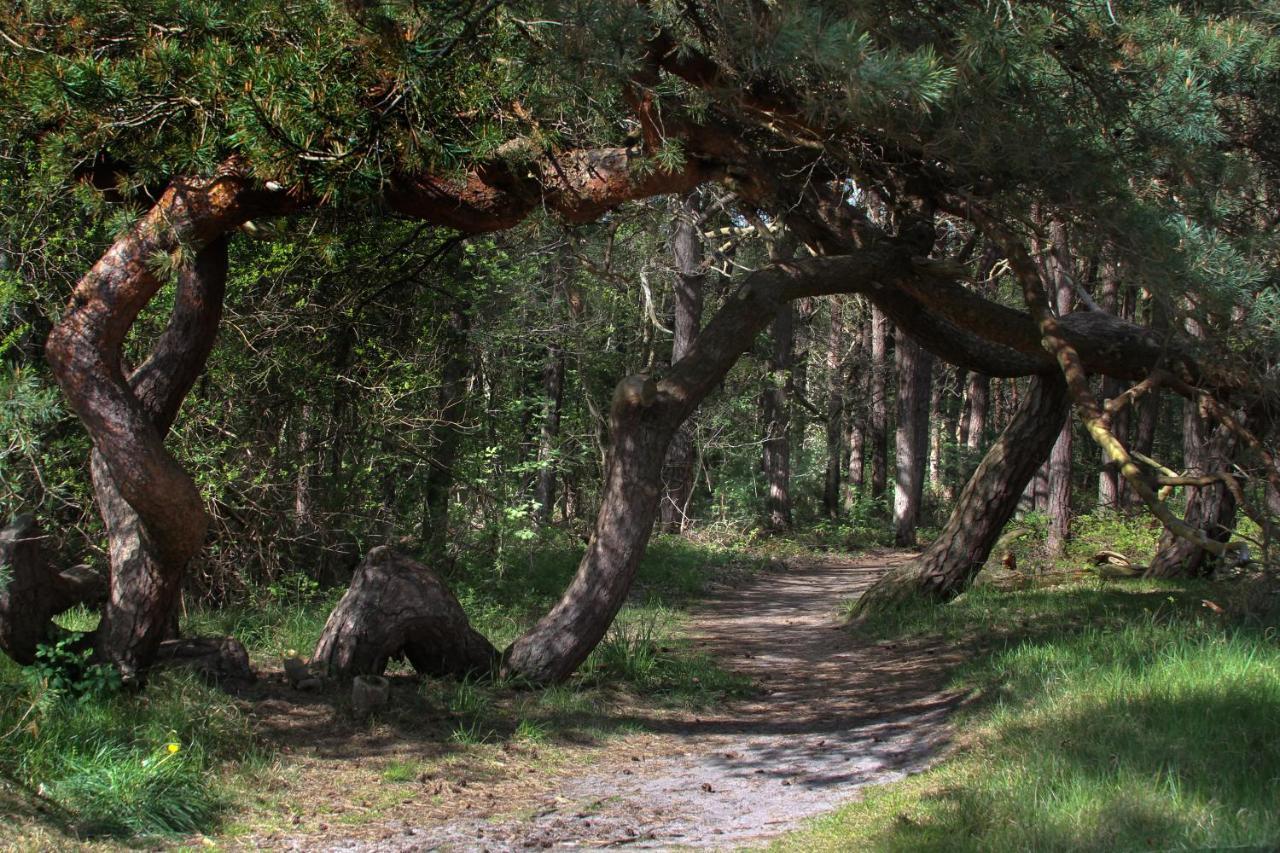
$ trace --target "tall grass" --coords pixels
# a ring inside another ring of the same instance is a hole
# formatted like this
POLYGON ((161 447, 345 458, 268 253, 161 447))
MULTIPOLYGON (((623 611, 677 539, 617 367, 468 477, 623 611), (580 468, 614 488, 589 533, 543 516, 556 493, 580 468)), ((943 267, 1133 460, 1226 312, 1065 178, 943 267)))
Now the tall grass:
MULTIPOLYGON (((955 756, 922 776, 880 789, 778 845, 781 849, 976 850, 1215 849, 1244 846, 1273 850, 1280 841, 1280 644, 1269 627, 1216 615, 1199 602, 1224 591, 1203 585, 1145 584, 1134 590, 1069 587, 1035 591, 971 593, 937 621, 952 636, 967 622, 971 638, 990 644, 958 677, 958 685, 981 688, 987 700, 957 722, 962 748, 955 756), (1018 627, 1021 637, 991 630, 993 625, 1018 627)), ((914 624, 899 623, 899 632, 920 633, 929 627, 918 617, 914 624)))

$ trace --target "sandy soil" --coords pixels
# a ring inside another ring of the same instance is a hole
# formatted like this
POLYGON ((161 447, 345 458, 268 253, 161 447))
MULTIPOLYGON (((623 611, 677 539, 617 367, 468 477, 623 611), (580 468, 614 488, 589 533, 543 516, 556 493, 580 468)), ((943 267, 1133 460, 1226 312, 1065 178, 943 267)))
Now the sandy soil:
MULTIPOLYGON (((730 703, 710 713, 639 721, 648 734, 627 738, 574 774, 549 778, 542 790, 527 790, 517 799, 466 805, 466 813, 451 817, 406 814, 348 841, 326 836, 323 848, 338 851, 493 850, 622 846, 664 849, 685 847, 714 849, 753 845, 854 798, 862 787, 893 781, 924 768, 948 745, 947 716, 962 697, 942 689, 947 672, 957 661, 957 652, 925 644, 869 643, 853 638, 838 622, 838 606, 908 555, 883 551, 850 558, 810 559, 764 573, 735 587, 719 590, 695 612, 693 635, 727 667, 751 677, 761 688, 749 699, 730 703)), ((303 847, 317 849, 314 836, 303 847)))

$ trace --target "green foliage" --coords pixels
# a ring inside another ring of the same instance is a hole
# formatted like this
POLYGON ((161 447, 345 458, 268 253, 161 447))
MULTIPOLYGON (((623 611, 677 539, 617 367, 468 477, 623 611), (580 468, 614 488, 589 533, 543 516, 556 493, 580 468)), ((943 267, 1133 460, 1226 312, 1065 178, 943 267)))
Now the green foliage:
POLYGON ((118 672, 110 665, 92 662, 93 649, 84 644, 84 637, 72 635, 59 638, 51 644, 40 644, 36 650, 36 662, 26 669, 28 674, 45 689, 80 702, 105 700, 120 689, 121 681, 118 672))

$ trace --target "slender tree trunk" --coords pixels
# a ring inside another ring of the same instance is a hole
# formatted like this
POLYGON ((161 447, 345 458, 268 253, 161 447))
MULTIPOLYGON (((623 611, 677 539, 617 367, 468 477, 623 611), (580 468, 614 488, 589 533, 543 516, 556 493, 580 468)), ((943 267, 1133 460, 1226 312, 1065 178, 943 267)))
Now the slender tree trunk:
POLYGON ((968 413, 963 444, 971 451, 980 450, 983 446, 990 403, 990 377, 974 372, 969 378, 966 391, 968 413))
POLYGON ((465 306, 457 306, 445 321, 442 344, 446 354, 438 397, 439 420, 431 428, 429 438, 430 453, 428 467, 423 486, 425 510, 423 536, 424 550, 429 562, 438 563, 446 558, 448 535, 449 500, 454 480, 454 467, 462 436, 462 418, 465 406, 466 378, 471 367, 467 347, 470 321, 465 306))
POLYGON ((824 511, 828 518, 836 519, 840 512, 840 493, 843 453, 844 374, 842 360, 844 344, 843 304, 834 298, 830 301, 830 320, 827 355, 827 375, 828 379, 826 421, 826 466, 823 496, 824 511))
POLYGON ((935 494, 941 494, 943 482, 943 452, 948 418, 945 411, 945 398, 946 384, 945 375, 932 378, 927 420, 928 446, 928 483, 935 494))
POLYGON ((894 514, 895 543, 901 547, 914 546, 920 513, 928 451, 928 423, 933 357, 899 329, 895 336, 895 359, 897 370, 897 417, 895 435, 896 460, 894 514))
POLYGON ((864 486, 865 478, 865 448, 868 424, 869 372, 867 368, 867 354, 870 348, 871 325, 868 319, 858 323, 854 343, 847 366, 844 371, 849 386, 853 391, 853 399, 846 402, 849 426, 848 492, 847 501, 851 505, 857 500, 864 486))
MULTIPOLYGON (((703 308, 705 277, 703 270, 702 238, 699 229, 699 214, 696 195, 690 194, 684 200, 676 220, 671 239, 671 250, 676 271, 674 286, 675 304, 673 322, 672 365, 685 356, 699 332, 703 308)), ((693 490, 695 454, 693 424, 683 423, 673 439, 664 466, 660 524, 663 530, 670 533, 683 532, 688 526, 687 512, 693 490)))
POLYGON ((941 460, 942 499, 949 505, 954 501, 960 485, 961 474, 958 464, 958 456, 952 443, 963 444, 967 436, 960 438, 961 425, 967 423, 962 400, 968 374, 966 369, 957 366, 955 370, 955 383, 952 387, 954 399, 951 404, 945 406, 945 413, 941 433, 943 445, 940 452, 941 460))
MULTIPOLYGON (((1072 510, 1072 448, 1073 430, 1070 417, 1065 422, 1050 454, 1046 483, 1046 505, 1049 521, 1046 545, 1050 556, 1062 556, 1070 537, 1072 510)), ((1075 300, 1074 265, 1068 250, 1065 229, 1060 221, 1054 220, 1051 225, 1052 252, 1046 263, 1049 274, 1044 280, 1052 283, 1056 292, 1056 308, 1059 317, 1070 313, 1075 300)))
POLYGON ((883 576, 858 602, 859 614, 896 606, 908 600, 922 598, 947 601, 965 590, 986 562, 1004 526, 1012 516, 1028 481, 1046 458, 1070 410, 1065 381, 1057 376, 1033 377, 1017 413, 986 454, 963 491, 957 505, 940 534, 920 558, 883 576))
POLYGON ((888 414, 887 387, 888 353, 891 323, 888 318, 877 308, 872 309, 871 359, 869 387, 870 405, 870 415, 868 429, 868 438, 871 445, 871 496, 876 499, 883 498, 887 487, 887 448, 888 414))
POLYGON ((795 319, 795 308, 789 303, 780 307, 773 323, 773 348, 765 381, 766 385, 761 397, 764 434, 762 446, 762 467, 766 483, 765 526, 772 532, 791 530, 792 523, 790 488, 790 407, 794 388, 792 371, 795 319))
POLYGON ((564 388, 565 366, 565 354, 563 348, 553 343, 548 349, 548 356, 543 375, 544 408, 538 457, 539 469, 536 493, 539 524, 546 525, 551 523, 556 497, 556 485, 558 480, 557 449, 564 388))

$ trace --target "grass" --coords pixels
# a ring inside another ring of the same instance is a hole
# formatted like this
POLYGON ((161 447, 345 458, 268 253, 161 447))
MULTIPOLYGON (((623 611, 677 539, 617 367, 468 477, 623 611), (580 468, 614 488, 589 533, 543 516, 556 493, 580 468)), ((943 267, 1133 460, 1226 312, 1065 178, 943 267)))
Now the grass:
POLYGON ((1136 582, 1117 585, 1094 583, 1021 590, 976 588, 951 605, 897 615, 859 628, 877 637, 934 634, 972 643, 975 658, 956 677, 957 686, 979 690, 982 699, 957 722, 959 748, 950 758, 924 774, 878 790, 776 844, 779 850, 1033 850, 1274 848, 1280 841, 1280 642, 1276 642, 1274 598, 1258 607, 1258 591, 1203 583, 1136 582), (1224 608, 1221 615, 1201 603, 1207 600, 1224 608))
MULTIPOLYGON (((0 848, 36 837, 35 847, 70 845, 77 838, 139 839, 216 832, 262 793, 261 776, 291 762, 255 736, 246 706, 180 672, 162 674, 140 695, 93 693, 81 700, 50 690, 34 671, 0 659, 0 810, 24 819, 0 822, 0 848)), ((600 648, 571 683, 533 692, 487 681, 424 680, 418 690, 402 691, 400 704, 369 723, 433 745, 428 750, 482 763, 512 746, 534 755, 601 742, 634 730, 623 705, 706 705, 743 688, 682 640, 680 608, 701 596, 709 582, 751 569, 756 560, 718 543, 657 536, 640 568, 634 596, 600 648)), ((300 574, 248 589, 242 601, 218 608, 191 607, 185 615, 184 633, 234 635, 245 644, 256 666, 275 668, 284 654, 309 655, 343 589, 323 589, 300 574)), ((482 562, 461 561, 447 579, 476 626, 501 648, 541 615, 573 575, 582 549, 578 542, 561 537, 526 544, 513 558, 523 562, 498 574, 482 562)), ((421 762, 403 757, 385 766, 376 781, 400 785, 417 777, 421 762)), ((67 630, 92 630, 98 615, 73 609, 58 620, 67 630)))
POLYGON ((262 766, 263 755, 246 719, 225 696, 182 673, 161 674, 145 695, 91 695, 79 700, 48 689, 47 685, 8 661, 0 662, 0 774, 42 806, 59 829, 72 835, 140 837, 190 833, 213 825, 233 801, 219 771, 224 762, 233 761, 247 774, 262 766))

